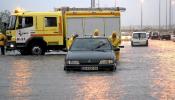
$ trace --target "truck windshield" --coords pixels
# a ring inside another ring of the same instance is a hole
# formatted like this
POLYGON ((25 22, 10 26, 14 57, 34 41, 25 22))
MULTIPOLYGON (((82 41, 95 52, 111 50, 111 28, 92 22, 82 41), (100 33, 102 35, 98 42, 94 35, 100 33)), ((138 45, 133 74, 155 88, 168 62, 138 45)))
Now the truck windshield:
POLYGON ((14 30, 15 29, 16 21, 16 16, 12 16, 11 15, 9 24, 8 29, 10 30, 14 30))
POLYGON ((107 39, 103 39, 91 38, 79 38, 75 40, 72 45, 70 49, 70 51, 75 51, 73 50, 82 51, 95 51, 98 50, 96 51, 101 50, 111 50, 112 48, 109 41, 107 39))

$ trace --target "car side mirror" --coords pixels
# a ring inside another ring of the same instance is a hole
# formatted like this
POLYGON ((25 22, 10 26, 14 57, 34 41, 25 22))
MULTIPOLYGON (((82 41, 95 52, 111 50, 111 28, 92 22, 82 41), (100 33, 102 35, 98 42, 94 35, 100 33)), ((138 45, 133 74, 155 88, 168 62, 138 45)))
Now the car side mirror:
POLYGON ((120 51, 120 48, 115 48, 112 50, 116 51, 120 51))
POLYGON ((119 48, 124 48, 124 46, 119 46, 119 48))

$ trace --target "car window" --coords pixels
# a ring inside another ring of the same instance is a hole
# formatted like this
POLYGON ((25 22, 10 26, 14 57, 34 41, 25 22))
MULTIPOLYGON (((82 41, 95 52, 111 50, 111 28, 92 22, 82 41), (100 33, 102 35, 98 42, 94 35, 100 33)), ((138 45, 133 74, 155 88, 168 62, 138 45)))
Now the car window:
POLYGON ((133 36, 133 38, 138 39, 139 37, 139 33, 134 33, 133 36))
POLYGON ((134 33, 133 36, 134 39, 146 38, 146 33, 134 33))
POLYGON ((112 48, 108 40, 107 39, 103 39, 91 38, 84 38, 80 39, 76 39, 73 43, 70 49, 71 50, 89 50, 87 51, 92 50, 111 50, 112 48))
POLYGON ((146 33, 140 33, 140 38, 146 38, 146 33))

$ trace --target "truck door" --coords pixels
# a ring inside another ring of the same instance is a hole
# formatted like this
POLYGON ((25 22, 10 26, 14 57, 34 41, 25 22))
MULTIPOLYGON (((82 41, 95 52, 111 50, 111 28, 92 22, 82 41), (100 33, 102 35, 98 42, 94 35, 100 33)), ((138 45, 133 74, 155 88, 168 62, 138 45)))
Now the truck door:
POLYGON ((44 19, 44 39, 47 41, 48 45, 58 45, 59 43, 60 38, 62 40, 60 36, 59 38, 60 33, 59 32, 58 22, 59 24, 58 17, 56 16, 45 16, 44 19))
POLYGON ((31 33, 34 31, 33 18, 34 17, 28 16, 26 17, 19 17, 17 31, 16 39, 16 43, 25 43, 28 39, 29 38, 31 37, 31 33))

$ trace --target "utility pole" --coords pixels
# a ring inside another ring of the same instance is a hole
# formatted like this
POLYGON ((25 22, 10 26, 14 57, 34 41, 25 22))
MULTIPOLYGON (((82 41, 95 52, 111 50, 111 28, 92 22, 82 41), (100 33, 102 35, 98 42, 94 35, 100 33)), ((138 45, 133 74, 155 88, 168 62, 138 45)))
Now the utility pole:
POLYGON ((95 0, 91 0, 91 8, 95 8, 95 0))

